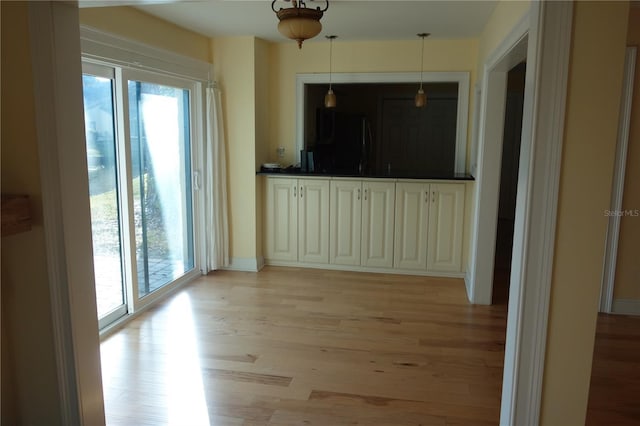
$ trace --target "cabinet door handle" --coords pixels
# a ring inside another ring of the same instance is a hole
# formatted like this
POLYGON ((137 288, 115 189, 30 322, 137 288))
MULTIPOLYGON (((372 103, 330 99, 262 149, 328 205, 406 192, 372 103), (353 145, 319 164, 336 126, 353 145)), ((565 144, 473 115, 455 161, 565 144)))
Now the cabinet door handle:
POLYGON ((358 188, 357 191, 357 200, 360 200, 361 198, 361 189, 358 188))
POLYGON ((304 197, 303 196, 303 186, 300 186, 300 198, 304 197))
POLYGON ((437 191, 433 191, 432 194, 432 202, 435 203, 436 201, 436 195, 437 191))
POLYGON ((294 186, 293 191, 293 196, 294 198, 297 197, 297 186, 294 186))
POLYGON ((368 189, 364 189, 364 200, 367 201, 367 193, 368 189))
POLYGON ((425 194, 425 203, 428 203, 429 199, 429 191, 426 191, 425 194))

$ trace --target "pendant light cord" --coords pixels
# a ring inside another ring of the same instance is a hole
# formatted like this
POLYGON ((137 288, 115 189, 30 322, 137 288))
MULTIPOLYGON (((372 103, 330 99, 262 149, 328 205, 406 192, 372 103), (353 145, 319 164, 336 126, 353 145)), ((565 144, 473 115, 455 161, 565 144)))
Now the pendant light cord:
POLYGON ((423 35, 421 35, 422 40, 421 59, 420 81, 420 89, 424 88, 423 87, 423 78, 424 58, 424 42, 425 36, 423 35))
POLYGON ((329 90, 333 89, 332 88, 332 53, 333 37, 330 37, 330 64, 329 69, 330 73, 329 78, 329 90))

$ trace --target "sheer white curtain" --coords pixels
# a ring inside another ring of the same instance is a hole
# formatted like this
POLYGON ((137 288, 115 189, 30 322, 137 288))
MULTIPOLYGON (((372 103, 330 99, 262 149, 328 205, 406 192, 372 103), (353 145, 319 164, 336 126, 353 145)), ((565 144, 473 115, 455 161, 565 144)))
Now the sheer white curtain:
POLYGON ((227 197, 226 160, 225 134, 222 115, 221 96, 220 90, 215 83, 207 89, 207 108, 206 171, 206 186, 207 190, 206 205, 207 272, 224 267, 229 265, 229 243, 227 197))

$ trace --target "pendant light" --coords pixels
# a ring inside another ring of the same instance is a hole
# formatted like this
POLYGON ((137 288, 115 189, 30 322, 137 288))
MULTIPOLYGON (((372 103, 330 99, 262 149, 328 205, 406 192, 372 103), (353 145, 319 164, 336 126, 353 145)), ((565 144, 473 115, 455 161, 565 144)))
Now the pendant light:
POLYGON ((330 35, 325 37, 330 40, 329 76, 329 88, 324 100, 325 106, 327 108, 332 108, 336 107, 336 96, 332 89, 332 48, 333 40, 338 37, 335 35, 330 35))
POLYGON ((273 11, 277 16, 279 20, 278 27, 279 32, 286 37, 297 41, 299 47, 301 50, 303 41, 314 37, 320 33, 322 29, 320 21, 329 6, 328 0, 324 0, 325 4, 323 10, 319 7, 314 8, 307 8, 304 0, 283 0, 291 3, 291 7, 276 10, 275 6, 276 0, 273 0, 271 6, 273 11))
POLYGON ((424 39, 431 34, 427 33, 420 33, 416 36, 421 37, 422 41, 421 59, 420 80, 420 86, 417 93, 415 97, 415 106, 419 108, 426 106, 426 95, 423 89, 423 80, 424 58, 424 39))

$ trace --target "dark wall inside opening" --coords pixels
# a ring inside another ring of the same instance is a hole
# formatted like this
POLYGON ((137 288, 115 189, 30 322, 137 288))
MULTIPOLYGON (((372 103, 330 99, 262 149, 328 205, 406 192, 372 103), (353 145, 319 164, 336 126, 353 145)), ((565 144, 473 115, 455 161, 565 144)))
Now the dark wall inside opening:
POLYGON ((448 174, 454 172, 457 123, 458 83, 425 83, 423 87, 427 95, 427 106, 418 109, 413 102, 419 85, 414 83, 368 84, 333 84, 333 90, 337 98, 337 106, 333 108, 324 108, 324 97, 328 89, 328 84, 305 84, 304 145, 306 150, 313 150, 319 166, 318 171, 386 175, 384 174, 400 175, 448 174))

